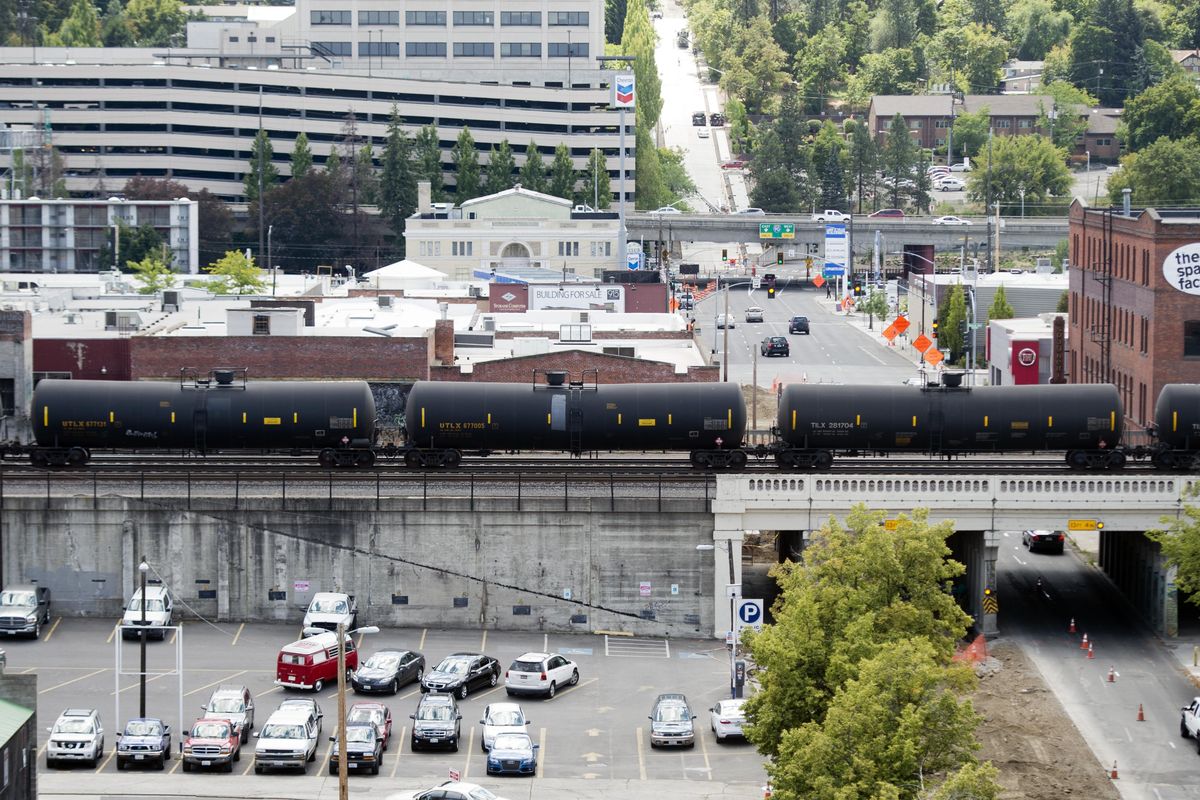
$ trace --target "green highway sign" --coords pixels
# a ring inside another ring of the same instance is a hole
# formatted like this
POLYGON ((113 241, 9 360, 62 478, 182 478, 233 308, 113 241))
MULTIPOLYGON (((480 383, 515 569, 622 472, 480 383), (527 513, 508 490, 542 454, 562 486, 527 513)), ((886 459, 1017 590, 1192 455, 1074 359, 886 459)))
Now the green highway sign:
POLYGON ((759 239, 795 239, 795 225, 792 223, 760 223, 759 228, 759 239))

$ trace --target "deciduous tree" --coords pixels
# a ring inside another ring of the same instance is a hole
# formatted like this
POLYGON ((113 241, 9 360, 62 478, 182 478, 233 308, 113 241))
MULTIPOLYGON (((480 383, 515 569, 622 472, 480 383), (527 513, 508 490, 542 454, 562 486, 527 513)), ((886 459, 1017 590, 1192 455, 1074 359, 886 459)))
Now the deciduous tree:
POLYGON ((99 47, 103 45, 100 20, 92 0, 75 0, 71 7, 70 14, 63 21, 58 31, 58 38, 62 45, 68 47, 99 47))
POLYGON ((848 43, 837 25, 830 24, 809 38, 795 59, 793 73, 801 88, 805 110, 811 113, 818 113, 824 108, 845 76, 844 62, 848 43))
POLYGON ((955 117, 953 125, 953 138, 955 146, 965 156, 976 157, 987 140, 991 123, 990 110, 989 106, 984 106, 973 112, 963 112, 955 117))
POLYGON ((1200 144, 1195 139, 1177 140, 1163 138, 1148 145, 1138 152, 1124 156, 1119 169, 1110 176, 1107 184, 1110 202, 1117 204, 1122 203, 1122 189, 1131 188, 1131 200, 1137 206, 1181 204, 1194 205, 1200 203, 1200 144))
POLYGON ((205 268, 206 273, 217 276, 218 280, 209 282, 208 286, 214 292, 220 294, 247 294, 261 291, 265 286, 264 271, 256 266, 254 258, 241 251, 230 250, 222 258, 205 268))
POLYGON ((124 11, 138 47, 165 47, 181 43, 186 23, 186 15, 179 0, 128 0, 124 11))
POLYGON ((1181 139, 1197 132, 1196 124, 1200 119, 1200 92, 1191 76, 1184 73, 1170 76, 1127 100, 1120 121, 1120 137, 1129 151, 1137 151, 1162 137, 1181 139))
POLYGON ((151 254, 148 254, 139 261, 127 261, 126 266, 134 276, 134 280, 141 284, 138 293, 147 295, 154 294, 164 289, 172 288, 175 284, 177 276, 161 258, 151 254))
POLYGON ((1161 520, 1165 528, 1146 531, 1146 536, 1159 544, 1168 564, 1177 568, 1176 585, 1192 604, 1200 604, 1200 504, 1196 501, 1200 493, 1196 484, 1186 489, 1181 517, 1165 517, 1161 520))
POLYGON ((1057 147, 1046 136, 1030 135, 994 137, 992 147, 981 154, 978 163, 968 179, 968 195, 975 202, 987 201, 988 181, 991 188, 990 201, 1010 205, 1021 203, 1023 190, 1025 202, 1035 204, 1042 203, 1051 196, 1064 196, 1070 191, 1071 181, 1064 151, 1057 147))
POLYGON ((1071 13, 1056 8, 1052 0, 1015 0, 1008 13, 1008 31, 1020 60, 1043 60, 1053 46, 1066 42, 1072 21, 1071 13))
POLYGON ((1041 92, 1054 98, 1050 109, 1040 104, 1038 126, 1042 130, 1051 132, 1053 142, 1068 152, 1073 151, 1075 144, 1086 132, 1090 110, 1098 101, 1086 91, 1077 87, 1065 80, 1053 80, 1043 85, 1041 92))

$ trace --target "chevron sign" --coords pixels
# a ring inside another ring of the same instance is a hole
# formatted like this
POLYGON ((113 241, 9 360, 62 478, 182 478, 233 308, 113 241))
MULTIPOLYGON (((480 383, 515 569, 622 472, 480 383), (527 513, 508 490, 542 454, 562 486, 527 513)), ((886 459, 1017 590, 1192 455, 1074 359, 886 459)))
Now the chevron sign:
POLYGON ((635 108, 635 80, 633 75, 627 75, 618 77, 613 80, 613 97, 611 105, 616 108, 635 108))

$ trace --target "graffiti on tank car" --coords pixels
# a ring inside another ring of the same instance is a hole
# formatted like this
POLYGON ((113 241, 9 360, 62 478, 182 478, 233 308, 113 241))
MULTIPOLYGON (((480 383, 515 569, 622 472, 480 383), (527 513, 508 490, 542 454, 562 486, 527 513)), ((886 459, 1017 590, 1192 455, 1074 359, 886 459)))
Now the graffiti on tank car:
POLYGON ((157 440, 158 436, 158 432, 129 430, 127 429, 124 436, 150 440, 157 440))

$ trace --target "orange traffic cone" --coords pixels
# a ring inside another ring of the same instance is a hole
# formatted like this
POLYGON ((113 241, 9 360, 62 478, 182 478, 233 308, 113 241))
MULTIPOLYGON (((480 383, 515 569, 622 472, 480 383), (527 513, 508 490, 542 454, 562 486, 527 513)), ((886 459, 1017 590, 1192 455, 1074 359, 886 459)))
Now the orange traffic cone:
POLYGON ((1115 682, 1115 672, 1114 667, 1110 665, 1110 668, 1108 672, 1107 678, 1107 682, 1111 683, 1115 682))
POLYGON ((1110 777, 1114 780, 1118 779, 1118 772, 1117 763, 1115 759, 1110 773, 1110 777))
POLYGON ((1071 618, 1068 633, 1076 633, 1076 626, 1074 618, 1071 618))
POLYGON ((1139 705, 1137 717, 1137 721, 1141 722, 1146 720, 1145 719, 1143 706, 1140 702, 1139 705))
POLYGON ((1094 652, 1092 644, 1088 644, 1087 657, 1089 659, 1094 659, 1094 652))
POLYGON ((1089 645, 1088 641, 1088 637, 1086 633, 1084 633, 1082 639, 1080 647, 1081 650, 1086 650, 1089 645))

